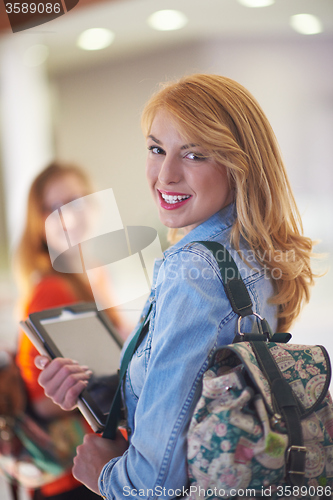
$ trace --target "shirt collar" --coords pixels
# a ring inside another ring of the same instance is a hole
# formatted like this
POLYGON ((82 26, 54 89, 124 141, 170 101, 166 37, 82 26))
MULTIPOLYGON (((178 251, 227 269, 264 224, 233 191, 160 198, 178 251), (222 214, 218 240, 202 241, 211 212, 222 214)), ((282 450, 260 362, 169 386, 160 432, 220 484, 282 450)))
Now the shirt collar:
POLYGON ((232 226, 236 218, 236 210, 235 203, 231 203, 192 230, 179 241, 164 252, 164 257, 166 257, 172 252, 186 245, 195 241, 201 240, 205 241, 210 239, 225 229, 232 226))

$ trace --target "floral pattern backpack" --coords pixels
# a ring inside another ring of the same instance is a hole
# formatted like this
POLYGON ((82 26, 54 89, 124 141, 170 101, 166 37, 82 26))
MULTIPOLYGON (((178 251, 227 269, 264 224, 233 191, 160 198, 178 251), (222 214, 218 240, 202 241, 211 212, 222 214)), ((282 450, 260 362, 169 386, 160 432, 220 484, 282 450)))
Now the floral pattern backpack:
POLYGON ((287 344, 291 334, 272 334, 266 321, 259 317, 261 332, 257 334, 244 334, 240 332, 241 318, 253 313, 251 300, 234 261, 226 249, 216 242, 199 242, 206 246, 214 255, 219 265, 226 292, 234 311, 239 315, 238 332, 232 344, 217 349, 203 378, 202 394, 194 412, 188 434, 188 470, 190 481, 189 493, 192 500, 215 499, 232 497, 286 499, 302 498, 306 499, 333 498, 333 403, 328 390, 331 376, 330 360, 326 349, 321 346, 287 344), (228 256, 223 262, 218 262, 217 255, 228 256), (228 279, 232 274, 236 278, 228 279))

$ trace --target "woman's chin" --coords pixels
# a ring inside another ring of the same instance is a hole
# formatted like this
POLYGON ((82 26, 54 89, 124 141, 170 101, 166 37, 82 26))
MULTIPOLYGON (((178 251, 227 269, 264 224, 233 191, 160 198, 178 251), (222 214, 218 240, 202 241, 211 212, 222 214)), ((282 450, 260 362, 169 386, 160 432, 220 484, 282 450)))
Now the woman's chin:
POLYGON ((173 221, 163 220, 160 218, 162 224, 169 229, 182 229, 183 226, 178 223, 177 223, 173 221))

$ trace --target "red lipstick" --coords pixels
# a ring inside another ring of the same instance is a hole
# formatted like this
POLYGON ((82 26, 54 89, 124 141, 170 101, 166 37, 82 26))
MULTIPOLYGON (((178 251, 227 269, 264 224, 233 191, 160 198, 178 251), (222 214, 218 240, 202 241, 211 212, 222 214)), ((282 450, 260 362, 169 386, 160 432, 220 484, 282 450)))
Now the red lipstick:
POLYGON ((170 210, 174 210, 183 206, 190 200, 192 196, 185 193, 171 192, 167 191, 157 190, 158 192, 159 201, 160 205, 163 209, 170 210), (169 196, 189 196, 189 197, 181 201, 177 201, 176 203, 169 203, 165 200, 163 199, 162 194, 162 193, 169 196))

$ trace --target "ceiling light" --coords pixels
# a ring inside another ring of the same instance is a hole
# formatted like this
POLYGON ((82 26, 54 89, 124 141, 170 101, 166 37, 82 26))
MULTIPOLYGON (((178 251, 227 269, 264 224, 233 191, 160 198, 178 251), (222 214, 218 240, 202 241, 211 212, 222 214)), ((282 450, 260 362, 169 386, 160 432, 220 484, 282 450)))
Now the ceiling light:
POLYGON ((165 31, 181 29, 187 24, 188 20, 186 16, 182 12, 175 10, 162 10, 156 12, 150 16, 147 20, 148 25, 156 30, 165 31))
POLYGON ((113 41, 116 35, 111 31, 107 29, 101 28, 92 28, 94 29, 89 29, 81 33, 77 41, 77 46, 84 50, 100 50, 105 48, 109 46, 113 41))
POLYGON ((256 8, 257 7, 265 7, 271 5, 275 3, 275 0, 238 0, 239 3, 243 5, 243 6, 256 8))
POLYGON ((290 23, 293 29, 298 32, 302 34, 307 34, 307 35, 319 33, 323 31, 322 26, 320 20, 316 16, 309 14, 297 14, 290 17, 290 23))
POLYGON ((49 54, 49 50, 47 46, 42 44, 35 44, 27 49, 24 54, 23 59, 25 66, 32 67, 36 67, 44 63, 47 59, 49 54))

